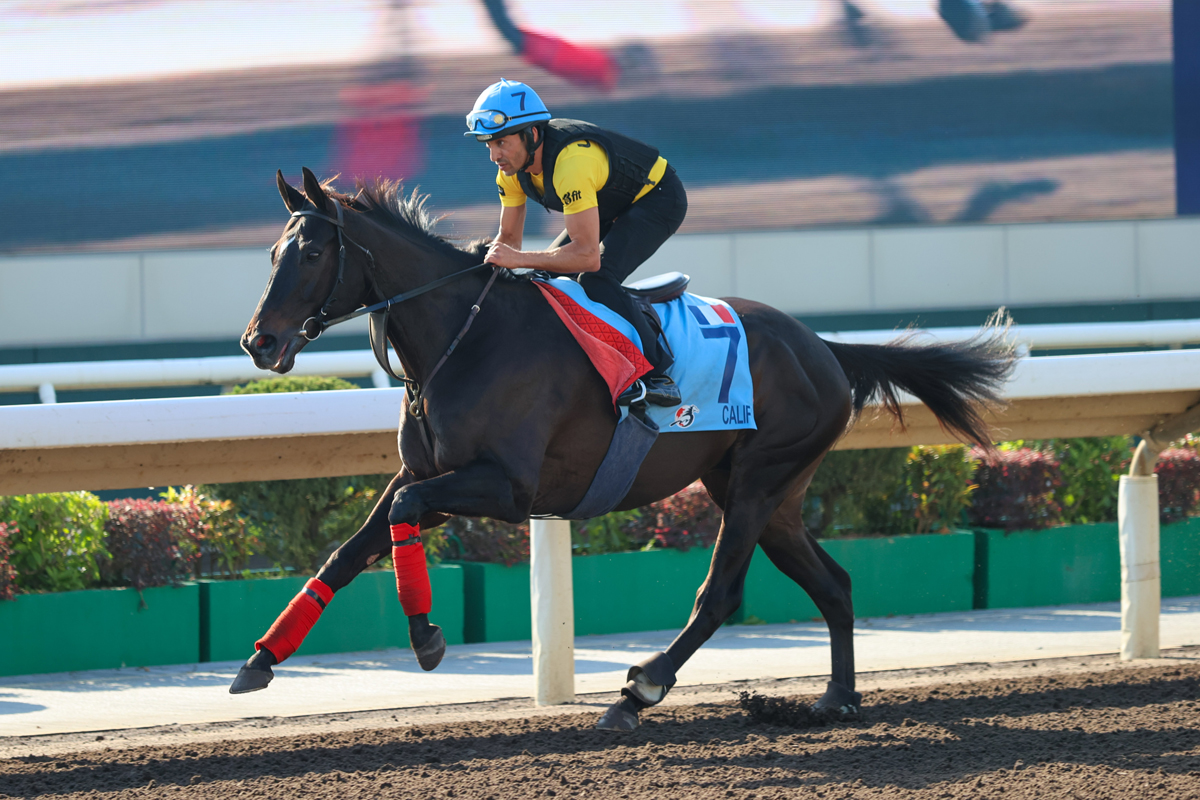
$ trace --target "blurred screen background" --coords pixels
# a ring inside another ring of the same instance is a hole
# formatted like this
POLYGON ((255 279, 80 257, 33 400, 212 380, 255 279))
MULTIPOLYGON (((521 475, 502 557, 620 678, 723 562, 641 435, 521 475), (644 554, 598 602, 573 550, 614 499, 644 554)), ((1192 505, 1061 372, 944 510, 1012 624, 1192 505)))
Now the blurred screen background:
MULTIPOLYGON (((684 233, 836 226, 1159 218, 1176 214, 1171 0, 1014 0, 1015 20, 975 39, 939 14, 939 0, 676 0, 672 2, 500 0, 313 1, 63 0, 0 3, 0 252, 267 245, 276 238, 283 212, 273 180, 277 168, 294 181, 303 165, 349 189, 356 177, 389 176, 430 193, 446 232, 467 237, 494 234, 498 215, 493 168, 482 145, 463 137, 465 115, 483 88, 503 76, 532 84, 556 116, 578 118, 619 130, 658 147, 688 186, 690 207, 684 233)), ((530 234, 557 234, 562 220, 539 210, 529 216, 530 234)))

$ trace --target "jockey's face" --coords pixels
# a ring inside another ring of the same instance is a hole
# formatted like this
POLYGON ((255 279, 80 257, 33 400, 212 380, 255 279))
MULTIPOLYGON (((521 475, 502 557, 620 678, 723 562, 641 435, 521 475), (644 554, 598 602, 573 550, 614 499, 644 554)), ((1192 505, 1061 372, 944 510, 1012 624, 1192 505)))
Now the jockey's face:
MULTIPOLYGON (((484 142, 488 146, 490 160, 497 165, 504 174, 510 176, 515 174, 527 160, 529 154, 523 138, 518 132, 484 142)), ((534 137, 538 135, 535 130, 534 137)))

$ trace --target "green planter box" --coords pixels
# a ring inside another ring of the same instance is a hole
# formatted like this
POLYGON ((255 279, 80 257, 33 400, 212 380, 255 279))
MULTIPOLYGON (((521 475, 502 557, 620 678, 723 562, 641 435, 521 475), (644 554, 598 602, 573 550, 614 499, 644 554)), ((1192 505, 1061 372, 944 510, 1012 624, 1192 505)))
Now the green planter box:
POLYGON ((532 637, 530 586, 530 568, 528 563, 507 566, 499 564, 468 562, 458 562, 464 573, 464 640, 469 643, 528 640, 532 637))
MULTIPOLYGON (((572 558, 576 635, 603 634, 656 630, 682 629, 687 622, 693 607, 697 591, 706 577, 712 555, 712 548, 694 548, 685 552, 677 550, 660 550, 572 558)), ((525 600, 528 607, 528 587, 525 600)))
POLYGON ((1194 517, 1187 520, 1160 527, 1160 560, 1162 576, 1162 595, 1167 598, 1200 594, 1200 517, 1194 517))
MULTIPOLYGON (((974 569, 974 539, 971 533, 957 533, 822 541, 821 545, 851 576, 855 617, 921 614, 972 609, 974 569)), ((777 569, 763 553, 756 552, 748 573, 743 605, 744 614, 772 624, 821 619, 820 613, 806 593, 794 582, 777 569)))
POLYGON ((1118 545, 1118 528, 1115 522, 1052 528, 1043 530, 1006 532, 994 530, 976 531, 976 560, 978 567, 975 608, 1003 608, 1047 606, 1114 601, 1120 599, 1120 561, 1118 545))
MULTIPOLYGON (((682 628, 690 614, 697 590, 706 576, 712 550, 696 548, 688 551, 664 550, 572 557, 572 573, 576 635, 604 634, 682 628)), ((510 566, 459 561, 465 573, 465 636, 467 642, 489 642, 527 640, 532 636, 529 564, 510 566)))
MULTIPOLYGON (((199 649, 200 661, 241 660, 253 654, 255 641, 263 635, 279 614, 304 585, 306 577, 206 582, 201 583, 199 649)), ((359 651, 408 646, 407 620, 397 598, 394 573, 388 571, 363 572, 336 595, 297 653, 306 655, 359 651)), ((463 571, 459 566, 439 565, 430 568, 433 604, 430 620, 441 626, 448 644, 463 644, 463 571)))
POLYGON ((104 589, 45 594, 18 595, 14 600, 0 602, 0 676, 67 671, 193 663, 199 659, 200 586, 191 585, 146 589, 141 595, 134 589, 104 589))
MULTIPOLYGON (((976 531, 978 573, 976 608, 1030 607, 1114 601, 1120 600, 1120 558, 1117 523, 1065 526, 1036 531, 1005 532, 992 530, 976 531)), ((1171 597, 1200 594, 1200 517, 1160 527, 1160 558, 1163 597, 1171 597)))

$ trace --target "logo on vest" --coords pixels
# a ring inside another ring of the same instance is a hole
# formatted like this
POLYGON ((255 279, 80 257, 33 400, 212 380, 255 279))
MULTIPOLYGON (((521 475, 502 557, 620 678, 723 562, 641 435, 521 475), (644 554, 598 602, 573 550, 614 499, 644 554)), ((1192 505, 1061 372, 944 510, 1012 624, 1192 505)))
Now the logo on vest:
POLYGON ((683 405, 675 413, 675 419, 670 425, 679 427, 685 429, 693 425, 699 413, 698 407, 694 405, 683 405))
POLYGON ((582 195, 580 191, 576 190, 563 193, 562 198, 563 205, 565 206, 581 199, 582 195))

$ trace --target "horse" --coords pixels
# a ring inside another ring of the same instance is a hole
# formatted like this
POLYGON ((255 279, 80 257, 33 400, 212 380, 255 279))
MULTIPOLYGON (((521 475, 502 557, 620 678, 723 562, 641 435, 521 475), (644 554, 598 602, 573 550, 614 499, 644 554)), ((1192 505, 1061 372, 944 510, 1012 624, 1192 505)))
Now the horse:
MULTIPOLYGON (((388 180, 358 181, 356 195, 342 194, 304 168, 301 193, 277 173, 278 190, 291 217, 271 252, 273 272, 240 343, 259 368, 285 374, 324 321, 399 294, 412 298, 390 309, 385 334, 398 355, 409 391, 399 424, 400 469, 361 528, 332 554, 317 575, 324 603, 369 565, 392 551, 392 525, 434 527, 455 514, 521 523, 536 515, 564 515, 579 504, 606 452, 618 421, 608 387, 529 278, 478 264, 487 241, 459 245, 437 234, 424 197, 388 180)), ((632 509, 665 498, 700 480, 723 516, 707 575, 697 594, 689 620, 667 650, 631 668, 621 699, 600 718, 598 728, 628 731, 638 727, 640 712, 662 700, 682 666, 738 608, 755 546, 810 595, 829 627, 831 677, 814 710, 831 718, 850 719, 860 714, 861 695, 855 691, 851 579, 806 529, 802 513, 806 489, 824 456, 868 403, 878 402, 902 424, 900 391, 917 396, 958 438, 991 448, 984 412, 1000 402, 999 391, 1015 358, 1001 331, 985 330, 967 342, 919 343, 907 335, 882 346, 824 341, 796 319, 767 305, 741 298, 725 298, 743 323, 748 346, 757 430, 676 432, 658 437, 617 510, 632 509)), ((411 644, 422 666, 436 665, 445 643, 426 613, 407 613, 411 644)), ((246 662, 230 691, 265 689, 277 656, 264 647, 246 662)))

